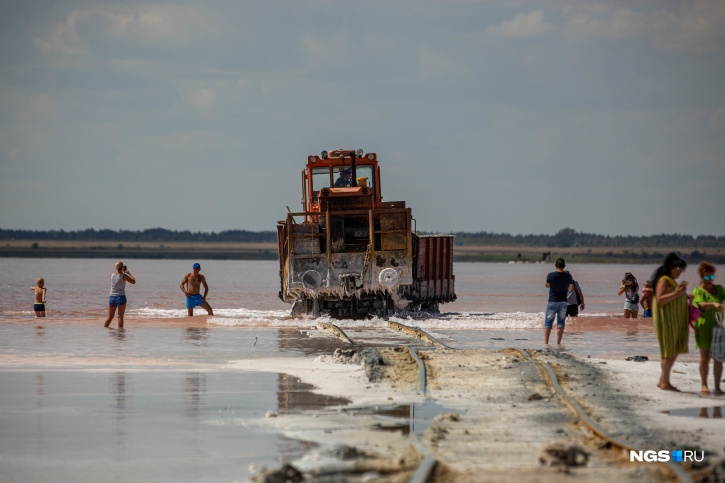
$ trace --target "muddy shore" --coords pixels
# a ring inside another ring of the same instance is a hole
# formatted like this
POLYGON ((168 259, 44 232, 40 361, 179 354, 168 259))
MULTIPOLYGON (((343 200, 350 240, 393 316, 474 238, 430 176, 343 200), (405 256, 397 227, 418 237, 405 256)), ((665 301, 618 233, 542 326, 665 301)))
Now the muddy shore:
MULTIPOLYGON (((313 415, 285 415, 264 421, 293 437, 315 442, 319 447, 290 466, 308 481, 410 481, 426 455, 436 462, 426 481, 495 482, 534 481, 678 481, 675 475, 662 464, 630 462, 629 453, 593 435, 549 383, 539 364, 526 359, 517 350, 418 350, 427 370, 427 392, 420 393, 417 364, 406 348, 378 349, 379 356, 357 355, 355 350, 305 361, 237 361, 235 370, 280 370, 317 386, 321 393, 349 398, 353 402, 344 409, 313 415), (422 435, 379 430, 387 423, 378 416, 346 417, 356 407, 431 402, 446 408, 422 435)), ((719 411, 725 404, 725 398, 700 397, 697 364, 677 364, 673 378, 683 393, 664 392, 655 387, 660 363, 582 359, 553 351, 530 351, 534 359, 552 366, 564 390, 614 439, 634 449, 651 450, 691 449, 705 452, 704 462, 680 464, 693 481, 722 481, 725 477, 725 422, 719 411), (694 409, 700 410, 700 417, 679 417, 668 414, 694 409), (702 417, 703 407, 709 417, 702 417)), ((274 469, 256 470, 255 481, 269 481, 274 469)))

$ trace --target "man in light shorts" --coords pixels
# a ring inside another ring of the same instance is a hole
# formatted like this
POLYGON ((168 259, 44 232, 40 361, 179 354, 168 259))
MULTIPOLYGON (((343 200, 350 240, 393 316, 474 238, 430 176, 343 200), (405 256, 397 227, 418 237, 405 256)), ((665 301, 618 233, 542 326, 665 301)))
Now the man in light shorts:
POLYGON ((564 271, 565 266, 565 262, 563 258, 558 258, 555 263, 555 271, 548 274, 546 281, 546 286, 549 290, 549 296, 545 314, 544 331, 544 343, 548 346, 554 319, 557 318, 557 345, 561 346, 565 325, 565 321, 567 314, 567 294, 573 290, 573 278, 569 273, 564 271))
POLYGON ((193 263, 193 272, 187 273, 179 286, 186 296, 186 306, 189 316, 193 316, 193 308, 200 306, 205 309, 209 315, 213 315, 213 310, 206 300, 207 295, 209 290, 208 285, 204 276, 200 274, 201 267, 199 263, 193 263), (203 284, 204 292, 203 297, 200 293, 200 288, 203 284))

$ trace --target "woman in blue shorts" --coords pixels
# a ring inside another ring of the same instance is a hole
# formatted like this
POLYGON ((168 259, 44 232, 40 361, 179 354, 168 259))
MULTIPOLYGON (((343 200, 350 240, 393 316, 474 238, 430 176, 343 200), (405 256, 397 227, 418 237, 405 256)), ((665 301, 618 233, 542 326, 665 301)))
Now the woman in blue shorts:
POLYGON ((111 288, 108 305, 108 316, 103 327, 109 327, 118 307, 118 328, 122 330, 124 323, 123 317, 125 312, 127 301, 125 290, 126 281, 134 285, 137 282, 127 269, 120 261, 115 264, 115 272, 111 276, 111 288))

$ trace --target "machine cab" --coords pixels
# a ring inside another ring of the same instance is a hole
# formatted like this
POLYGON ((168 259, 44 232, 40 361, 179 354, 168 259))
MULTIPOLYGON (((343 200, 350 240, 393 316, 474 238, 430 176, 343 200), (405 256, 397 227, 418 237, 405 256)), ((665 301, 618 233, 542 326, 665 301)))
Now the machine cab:
POLYGON ((371 204, 372 209, 378 208, 382 198, 380 192, 380 174, 376 154, 372 153, 363 154, 362 150, 345 150, 323 151, 320 156, 309 156, 306 168, 303 172, 304 197, 303 202, 305 211, 312 212, 325 211, 320 194, 324 197, 352 197, 368 195, 372 197, 371 204))

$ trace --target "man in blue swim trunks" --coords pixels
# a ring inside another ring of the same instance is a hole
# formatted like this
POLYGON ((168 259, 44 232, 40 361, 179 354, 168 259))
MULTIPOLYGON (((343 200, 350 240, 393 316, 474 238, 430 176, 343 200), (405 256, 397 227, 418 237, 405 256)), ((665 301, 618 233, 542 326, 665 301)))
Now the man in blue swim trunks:
POLYGON ((189 316, 193 316, 193 309, 199 305, 206 310, 209 315, 213 315, 213 310, 206 300, 209 289, 204 275, 199 274, 201 267, 199 263, 193 263, 193 272, 187 273, 183 279, 180 285, 181 290, 186 294, 186 306, 189 316), (200 288, 203 284, 204 292, 203 297, 200 293, 200 288))

